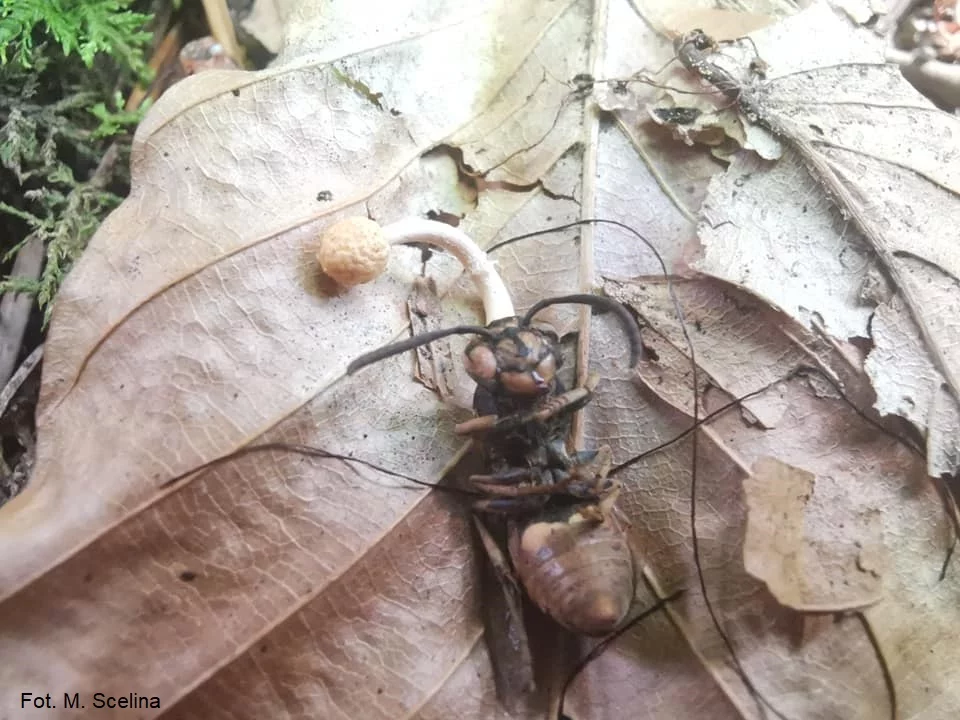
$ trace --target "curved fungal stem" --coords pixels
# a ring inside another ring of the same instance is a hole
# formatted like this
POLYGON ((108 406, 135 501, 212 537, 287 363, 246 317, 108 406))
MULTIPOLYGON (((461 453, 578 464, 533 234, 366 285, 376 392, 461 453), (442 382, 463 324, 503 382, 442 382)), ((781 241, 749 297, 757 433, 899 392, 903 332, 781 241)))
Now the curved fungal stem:
POLYGON ((499 319, 515 316, 513 302, 503 281, 487 254, 462 230, 441 222, 417 218, 408 218, 386 225, 382 228, 386 241, 392 245, 425 244, 445 250, 459 260, 482 296, 486 324, 499 319))

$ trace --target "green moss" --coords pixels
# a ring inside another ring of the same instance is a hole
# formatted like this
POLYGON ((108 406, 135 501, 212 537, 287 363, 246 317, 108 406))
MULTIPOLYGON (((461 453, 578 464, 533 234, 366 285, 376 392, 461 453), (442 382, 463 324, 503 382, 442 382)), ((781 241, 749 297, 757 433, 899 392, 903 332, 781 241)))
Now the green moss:
POLYGON ((104 217, 119 203, 126 191, 129 131, 139 120, 143 111, 124 112, 118 87, 128 86, 145 75, 144 49, 152 36, 141 29, 149 16, 131 11, 132 0, 0 0, 0 214, 7 216, 0 225, 2 261, 7 262, 26 242, 39 236, 46 247, 46 260, 40 280, 8 279, 0 281, 0 292, 29 292, 36 295, 48 319, 51 305, 64 276, 104 217))
POLYGON ((52 38, 60 47, 63 58, 77 54, 89 69, 99 52, 110 56, 122 66, 138 72, 144 70, 143 49, 152 36, 141 30, 150 16, 130 11, 132 0, 0 0, 0 64, 6 64, 12 59, 24 67, 30 67, 33 62, 32 51, 36 37, 52 38))

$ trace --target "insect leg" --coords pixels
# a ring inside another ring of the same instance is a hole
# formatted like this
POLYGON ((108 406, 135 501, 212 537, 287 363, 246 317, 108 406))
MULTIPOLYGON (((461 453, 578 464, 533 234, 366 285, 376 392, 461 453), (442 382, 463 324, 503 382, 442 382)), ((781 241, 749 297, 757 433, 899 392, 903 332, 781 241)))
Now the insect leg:
POLYGON ((588 404, 593 397, 593 391, 587 387, 582 386, 548 398, 539 405, 536 410, 521 417, 520 423, 535 422, 543 423, 551 419, 578 411, 588 404))
POLYGON ((461 435, 494 432, 508 432, 532 423, 545 423, 553 418, 572 413, 582 408, 591 400, 593 395, 591 391, 581 387, 553 396, 547 397, 533 411, 502 416, 488 415, 472 418, 455 426, 456 434, 461 435))
POLYGON ((550 420, 582 409, 593 397, 593 389, 598 381, 597 376, 591 375, 583 386, 546 398, 539 403, 533 411, 522 413, 516 413, 500 417, 496 415, 482 415, 455 425, 455 432, 459 435, 492 432, 503 432, 510 431, 531 423, 545 423, 550 420))
POLYGON ((493 484, 487 484, 481 481, 477 482, 474 478, 483 476, 475 476, 470 478, 473 485, 480 490, 500 498, 515 498, 537 496, 550 496, 564 494, 575 477, 569 474, 565 474, 560 480, 555 482, 544 482, 536 484, 517 485, 505 484, 501 485, 493 484))
POLYGON ((569 479, 564 484, 566 494, 582 499, 599 501, 606 497, 614 488, 618 486, 616 482, 608 478, 612 462, 612 454, 609 446, 603 446, 596 450, 589 450, 577 451, 567 458, 569 479))
POLYGON ((496 415, 485 415, 469 419, 454 426, 454 431, 456 435, 465 435, 485 433, 493 429, 500 418, 496 415))
POLYGON ((540 511, 549 499, 549 495, 535 495, 531 496, 511 497, 495 497, 473 502, 472 506, 475 511, 480 512, 501 515, 526 515, 540 511))
POLYGON ((520 585, 504 554, 486 526, 475 514, 473 520, 482 544, 501 585, 509 586, 516 595, 517 601, 519 602, 520 585))
MULTIPOLYGON (((509 468, 500 472, 487 475, 471 475, 468 481, 479 486, 490 485, 514 485, 536 479, 535 470, 532 468, 509 468)), ((499 493, 499 489, 495 492, 499 493)))

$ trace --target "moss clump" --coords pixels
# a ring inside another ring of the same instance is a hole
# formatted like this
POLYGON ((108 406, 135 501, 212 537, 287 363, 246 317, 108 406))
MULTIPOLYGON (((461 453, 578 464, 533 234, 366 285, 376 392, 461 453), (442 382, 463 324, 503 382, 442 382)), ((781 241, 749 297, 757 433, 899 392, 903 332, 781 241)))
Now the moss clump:
POLYGON ((38 237, 46 246, 46 260, 40 280, 9 278, 0 282, 0 292, 28 292, 36 295, 48 320, 51 305, 62 279, 104 217, 119 203, 127 189, 127 153, 129 149, 129 131, 140 118, 141 112, 125 112, 118 89, 145 77, 144 51, 152 36, 142 29, 150 16, 132 10, 134 0, 0 0, 0 233, 0 253, 5 263, 26 243, 38 237))

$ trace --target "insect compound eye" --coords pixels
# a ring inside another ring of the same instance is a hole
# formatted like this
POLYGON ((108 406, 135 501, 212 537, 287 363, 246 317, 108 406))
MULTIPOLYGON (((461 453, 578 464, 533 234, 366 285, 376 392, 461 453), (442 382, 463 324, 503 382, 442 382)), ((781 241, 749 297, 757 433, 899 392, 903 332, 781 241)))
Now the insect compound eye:
POLYGON ((501 386, 510 394, 518 396, 535 396, 549 392, 551 386, 549 381, 542 377, 536 370, 531 371, 502 371, 499 378, 501 386))
POLYGON ((485 344, 477 344, 472 347, 468 347, 464 355, 464 366, 471 378, 481 385, 488 386, 495 382, 497 374, 497 359, 493 350, 485 344))
POLYGON ((556 375, 557 367, 557 358, 551 351, 538 364, 534 372, 548 384, 552 384, 556 375))
POLYGON ((539 330, 529 329, 518 332, 514 337, 505 339, 498 344, 498 356, 500 370, 499 381, 502 388, 509 394, 518 396, 531 397, 548 393, 554 386, 557 368, 559 364, 555 346, 548 336, 539 330))

